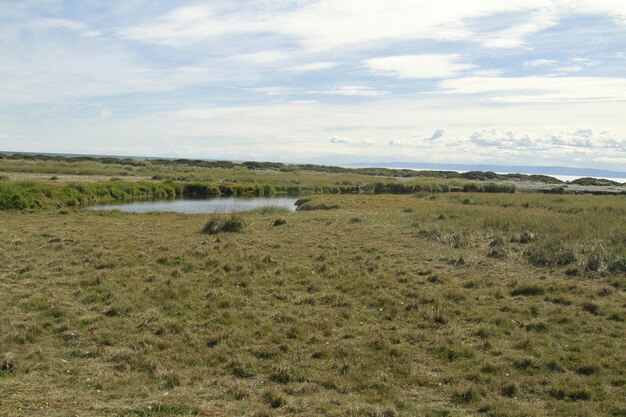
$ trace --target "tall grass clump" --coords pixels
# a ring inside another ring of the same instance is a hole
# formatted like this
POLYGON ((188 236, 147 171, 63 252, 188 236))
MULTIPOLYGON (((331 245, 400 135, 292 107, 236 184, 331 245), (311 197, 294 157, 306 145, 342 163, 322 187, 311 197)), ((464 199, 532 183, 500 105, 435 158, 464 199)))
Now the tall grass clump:
POLYGON ((246 225, 245 221, 240 217, 236 215, 224 216, 216 215, 209 219, 202 229, 202 232, 209 234, 241 232, 245 229, 246 225))
POLYGON ((291 212, 288 208, 284 207, 276 206, 262 206, 264 207, 259 207, 248 211, 249 213, 263 215, 274 215, 272 216, 287 215, 291 213, 291 212))
POLYGON ((536 266, 564 266, 576 261, 576 256, 573 250, 558 241, 550 241, 545 243, 531 246, 525 253, 525 255, 532 264, 536 266))

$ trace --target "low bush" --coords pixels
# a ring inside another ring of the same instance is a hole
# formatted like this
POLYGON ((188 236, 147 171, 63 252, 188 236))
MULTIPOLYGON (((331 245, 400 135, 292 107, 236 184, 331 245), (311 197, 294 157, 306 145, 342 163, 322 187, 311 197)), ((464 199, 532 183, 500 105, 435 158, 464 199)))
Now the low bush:
POLYGON ((244 220, 238 216, 232 215, 227 217, 223 216, 218 216, 216 215, 207 221, 207 222, 202 229, 202 232, 209 234, 215 234, 224 232, 229 233, 238 232, 242 232, 245 228, 246 225, 244 220))
POLYGON ((276 206, 263 206, 265 207, 261 207, 248 211, 252 213, 263 215, 271 215, 275 216, 282 215, 287 215, 291 213, 291 212, 288 208, 284 207, 276 206))
POLYGON ((533 233, 526 231, 512 237, 510 242, 524 244, 530 243, 536 240, 536 235, 533 233))
POLYGON ((336 204, 332 204, 334 205, 324 203, 318 204, 311 204, 307 203, 298 207, 297 211, 306 211, 323 210, 327 210, 338 209, 341 207, 340 206, 336 204))
POLYGON ((311 201, 311 198, 301 198, 297 200, 296 201, 294 204, 296 207, 299 207, 311 201))
POLYGON ((511 296, 537 296, 545 294, 545 290, 541 287, 533 284, 531 285, 525 285, 514 288, 511 292, 511 296))
POLYGON ((272 226, 278 226, 286 224, 287 222, 286 220, 282 218, 277 218, 272 224, 272 226))
POLYGON ((535 245, 529 248, 525 253, 525 255, 532 264, 536 266, 564 266, 576 261, 576 256, 572 249, 563 245, 562 243, 556 241, 552 241, 541 245, 535 245))

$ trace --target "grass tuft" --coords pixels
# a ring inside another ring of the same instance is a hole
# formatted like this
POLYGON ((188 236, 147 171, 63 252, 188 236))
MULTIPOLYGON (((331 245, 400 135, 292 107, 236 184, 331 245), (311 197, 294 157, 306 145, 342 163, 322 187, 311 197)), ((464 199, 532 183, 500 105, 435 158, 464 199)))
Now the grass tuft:
POLYGON ((209 234, 242 232, 245 229, 246 225, 245 221, 240 217, 236 215, 224 216, 216 215, 208 220, 202 229, 202 232, 209 234))
POLYGON ((288 222, 283 218, 279 218, 273 221, 272 226, 280 226, 285 224, 288 222))

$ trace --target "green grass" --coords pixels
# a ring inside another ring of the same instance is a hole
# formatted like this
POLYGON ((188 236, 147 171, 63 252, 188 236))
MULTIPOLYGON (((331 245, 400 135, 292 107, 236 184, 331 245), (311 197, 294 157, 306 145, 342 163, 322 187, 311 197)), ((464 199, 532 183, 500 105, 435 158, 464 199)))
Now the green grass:
POLYGON ((557 184, 563 182, 555 178, 543 175, 501 174, 490 172, 473 171, 461 173, 453 171, 419 171, 408 169, 368 168, 351 168, 306 164, 287 164, 272 162, 261 162, 251 161, 240 163, 235 163, 228 161, 213 161, 184 159, 170 160, 160 160, 156 159, 144 160, 103 157, 69 157, 45 155, 20 154, 6 155, 0 153, 0 170, 11 172, 30 172, 87 175, 120 175, 124 176, 149 175, 158 180, 188 180, 199 173, 214 170, 237 170, 250 173, 286 173, 290 175, 309 172, 319 177, 320 174, 335 174, 364 177, 429 178, 466 180, 475 181, 501 181, 523 180, 557 184))
POLYGON ((217 214, 212 216, 202 228, 202 232, 207 234, 230 233, 243 232, 246 226, 245 221, 240 216, 234 215, 219 215, 217 214))
POLYGON ((310 205, 339 205, 338 209, 282 213, 259 210, 236 214, 247 226, 241 233, 202 234, 207 215, 143 214, 46 209, 29 212, 0 211, 0 335, 0 414, 10 416, 42 415, 155 416, 175 415, 254 416, 305 415, 347 416, 569 416, 624 415, 624 386, 626 382, 624 293, 626 282, 623 270, 613 270, 607 265, 624 258, 626 196, 576 196, 467 193, 427 195, 312 195, 310 205), (573 252, 572 261, 536 263, 529 252, 553 249, 553 241, 573 252), (494 247, 504 250, 504 257, 487 256, 494 247), (281 227, 271 226, 278 216, 287 220, 281 227))

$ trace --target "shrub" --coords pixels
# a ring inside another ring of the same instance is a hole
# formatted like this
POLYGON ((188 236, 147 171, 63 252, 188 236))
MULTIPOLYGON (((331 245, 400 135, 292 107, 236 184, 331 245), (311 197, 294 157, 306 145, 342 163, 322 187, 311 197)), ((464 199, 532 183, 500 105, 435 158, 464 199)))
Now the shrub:
MULTIPOLYGON (((189 184, 185 184, 183 190, 183 194, 188 195, 205 196, 212 195, 216 195, 220 194, 220 189, 210 184, 202 183, 193 183, 189 184)), ((225 194, 230 194, 229 192, 225 194)))
POLYGON ((553 388, 549 390, 549 394, 554 398, 559 400, 578 401, 586 401, 591 399, 591 394, 588 390, 584 389, 578 389, 569 387, 567 388, 553 388))
POLYGON ((272 224, 272 226, 278 226, 286 224, 287 222, 286 220, 282 218, 277 218, 272 224))
POLYGON ((284 207, 276 206, 266 206, 262 207, 256 208, 248 212, 253 213, 261 215, 275 215, 273 216, 282 215, 287 215, 291 213, 291 212, 288 208, 284 207))
POLYGON ((505 258, 507 256, 507 252, 505 248, 501 247, 491 247, 487 253, 487 257, 499 259, 505 258))
POLYGON ((296 207, 299 207, 312 200, 310 199, 312 198, 301 198, 297 200, 296 201, 294 204, 296 207))
POLYGON ((215 234, 225 232, 229 233, 236 232, 241 232, 244 230, 246 225, 244 220, 237 216, 233 215, 228 217, 218 216, 213 217, 209 220, 202 229, 202 232, 209 234, 215 234))
POLYGON ((533 233, 526 231, 525 231, 520 234, 514 236, 511 238, 511 242, 516 243, 526 244, 532 242, 536 240, 536 235, 533 233))
POLYGON ((510 383, 505 385, 501 387, 500 391, 503 396, 509 397, 513 397, 518 394, 519 390, 518 386, 514 383, 510 383))
POLYGON ((327 210, 338 209, 341 207, 338 205, 329 205, 325 203, 323 203, 315 205, 306 203, 298 207, 297 211, 304 211, 323 210, 327 210))
POLYGON ((609 272, 616 275, 626 273, 626 258, 620 257, 622 258, 618 258, 611 262, 609 266, 609 272))
POLYGON ((452 400, 454 403, 465 404, 477 401, 484 395, 480 390, 473 386, 471 386, 463 390, 459 390, 454 392, 452 396, 452 400))
POLYGON ((271 381, 282 384, 286 384, 290 382, 292 379, 292 377, 289 369, 285 367, 276 367, 270 375, 269 378, 271 381))
POLYGON ((594 315, 598 315, 600 314, 600 310, 598 304, 590 302, 584 302, 582 305, 583 310, 589 313, 594 315))
POLYGON ((534 296, 543 295, 545 292, 544 288, 538 286, 533 284, 534 285, 527 285, 514 288, 511 292, 511 296, 534 296))
POLYGON ((0 364, 0 371, 2 371, 8 373, 13 373, 15 370, 15 365, 14 361, 15 355, 11 353, 6 353, 3 358, 2 362, 0 364))
POLYGON ((537 245, 530 248, 525 252, 525 256, 528 258, 530 262, 536 266, 564 266, 576 261, 576 257, 572 249, 564 246, 559 242, 554 241, 541 245, 537 245))
POLYGON ((272 408, 278 408, 284 405, 285 401, 283 397, 277 392, 273 390, 269 390, 264 392, 262 396, 265 403, 266 403, 272 408))
POLYGON ((226 368, 229 370, 232 375, 238 378, 248 378, 254 376, 254 373, 247 367, 243 364, 236 361, 232 361, 227 364, 226 368))

